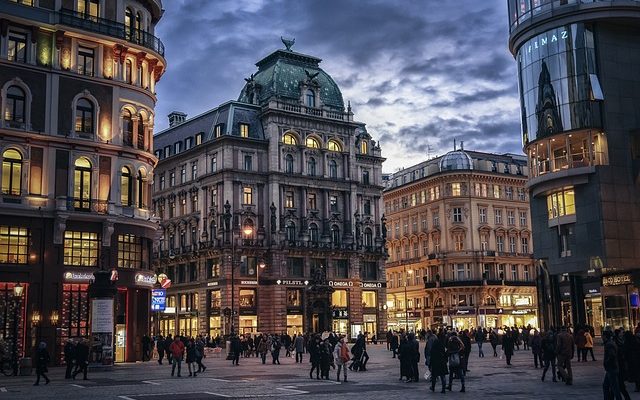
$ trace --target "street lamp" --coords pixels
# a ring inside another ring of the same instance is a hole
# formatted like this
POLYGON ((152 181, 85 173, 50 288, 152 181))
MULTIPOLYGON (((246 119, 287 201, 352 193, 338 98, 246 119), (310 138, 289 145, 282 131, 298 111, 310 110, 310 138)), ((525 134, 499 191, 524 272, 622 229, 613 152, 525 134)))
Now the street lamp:
POLYGON ((408 327, 409 323, 408 320, 408 298, 407 294, 408 278, 409 275, 412 275, 413 271, 412 270, 408 270, 406 269, 406 265, 404 265, 404 272, 405 276, 404 283, 404 290, 405 312, 405 329, 408 334, 408 327))
MULTIPOLYGON (((265 260, 261 258, 258 262, 258 263, 256 271, 256 300, 260 301, 259 300, 259 288, 260 284, 259 279, 260 271, 264 269, 266 266, 265 260)), ((256 312, 257 310, 257 304, 256 306, 256 312)), ((259 331, 259 329, 258 328, 258 333, 259 331)))
POLYGON ((13 346, 12 357, 13 375, 16 376, 18 375, 18 328, 20 313, 22 296, 24 292, 24 287, 18 282, 13 288, 14 315, 13 320, 13 346))

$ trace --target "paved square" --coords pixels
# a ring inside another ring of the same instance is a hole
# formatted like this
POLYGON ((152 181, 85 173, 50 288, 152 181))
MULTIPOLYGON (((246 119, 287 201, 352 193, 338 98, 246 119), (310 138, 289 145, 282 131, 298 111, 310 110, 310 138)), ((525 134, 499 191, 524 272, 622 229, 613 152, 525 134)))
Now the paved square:
MULTIPOLYGON (((206 358, 207 371, 194 378, 185 377, 189 373, 183 365, 183 378, 171 378, 169 366, 154 362, 118 365, 110 372, 90 372, 88 380, 63 380, 64 368, 50 368, 51 384, 33 387, 34 377, 0 377, 0 399, 72 399, 81 398, 127 400, 155 400, 186 399, 203 400, 223 398, 262 398, 266 397, 304 399, 364 398, 368 400, 381 399, 385 400, 435 398, 445 395, 429 392, 426 382, 404 383, 399 381, 399 365, 383 345, 370 345, 369 352, 371 357, 367 372, 349 372, 347 384, 335 382, 335 369, 330 372, 331 381, 309 380, 310 365, 306 356, 303 364, 296 364, 293 358, 282 357, 282 365, 262 364, 258 358, 240 358, 240 366, 235 367, 223 358, 206 358)), ((454 391, 445 396, 454 398, 513 399, 602 399, 601 385, 603 374, 601 362, 602 347, 596 349, 596 362, 574 363, 574 386, 540 381, 541 371, 534 369, 531 352, 523 350, 517 351, 512 361, 514 365, 508 368, 503 360, 492 357, 478 358, 475 346, 470 360, 465 393, 459 393, 460 383, 454 380, 454 391)), ((632 392, 634 386, 627 384, 632 399, 640 399, 640 394, 632 392)), ((421 377, 426 368, 421 364, 421 377)))

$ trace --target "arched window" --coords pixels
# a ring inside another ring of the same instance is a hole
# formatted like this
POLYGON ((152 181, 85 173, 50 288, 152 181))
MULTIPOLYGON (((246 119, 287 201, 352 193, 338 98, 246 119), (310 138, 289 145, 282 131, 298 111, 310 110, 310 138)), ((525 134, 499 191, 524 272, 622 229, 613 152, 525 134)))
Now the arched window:
POLYGON ((368 143, 366 140, 362 140, 360 144, 360 150, 361 154, 368 154, 368 143))
POLYGON ((329 163, 329 174, 330 178, 337 178, 338 176, 338 172, 337 174, 338 169, 337 162, 334 160, 330 160, 329 163))
POLYGON ((310 241, 314 243, 317 243, 319 239, 319 232, 318 225, 315 223, 311 223, 309 226, 309 231, 310 241))
POLYGON ((137 145, 138 149, 145 149, 145 126, 144 117, 141 113, 138 118, 137 140, 137 145))
POLYGON ((296 229, 295 224, 293 221, 289 221, 286 226, 286 236, 288 241, 295 241, 296 237, 296 229))
POLYGON ((91 203, 91 163, 87 158, 82 157, 75 160, 74 179, 74 190, 73 194, 74 198, 74 207, 76 210, 89 211, 91 203))
POLYGON ((289 145, 297 145, 298 143, 297 139, 293 134, 289 133, 285 133, 283 137, 283 143, 289 145))
POLYGON ((131 38, 131 31, 132 33, 134 27, 133 26, 134 22, 133 17, 133 13, 131 9, 130 8, 126 8, 125 13, 125 32, 128 40, 132 39, 131 38))
POLYGON ((311 108, 315 107, 315 94, 313 90, 309 89, 308 89, 305 94, 305 103, 307 107, 311 107, 311 108))
POLYGON ((329 151, 342 152, 342 147, 340 143, 335 140, 329 140, 327 144, 327 147, 329 151))
POLYGON ((338 226, 336 225, 332 225, 331 230, 331 240, 334 245, 339 245, 340 243, 340 230, 338 226))
POLYGON ((312 137, 307 137, 306 140, 306 146, 310 148, 320 148, 320 146, 319 142, 316 138, 312 137))
POLYGON ((285 157, 285 172, 288 173, 293 173, 294 171, 294 159, 292 155, 291 154, 287 154, 285 157))
POLYGON ((131 206, 132 200, 132 178, 130 169, 124 165, 121 170, 121 206, 131 206))
POLYGON ((7 91, 4 113, 4 120, 9 122, 10 127, 13 123, 19 126, 25 122, 26 109, 25 105, 26 96, 24 90, 17 86, 10 86, 7 91))
POLYGON ((316 162, 315 158, 312 157, 308 159, 307 164, 307 169, 308 175, 313 176, 317 175, 316 174, 316 162))
POLYGON ((21 184, 22 162, 22 156, 16 149, 8 149, 3 152, 2 169, 2 194, 18 196, 21 194, 21 184))
POLYGON ((145 208, 146 206, 145 202, 144 189, 145 185, 144 183, 145 175, 143 171, 139 169, 137 177, 137 204, 139 208, 145 208))
POLYGON ((366 247, 372 247, 373 245, 373 237, 372 230, 369 228, 365 228, 364 233, 364 240, 363 240, 365 248, 366 247))
POLYGON ((92 102, 85 98, 80 98, 77 102, 76 106, 75 125, 75 131, 79 133, 89 134, 93 134, 94 130, 94 106, 92 102))
POLYGON ((132 78, 133 64, 131 60, 127 59, 125 62, 125 70, 124 74, 125 82, 129 84, 132 84, 132 78))
POLYGON ((126 110, 125 109, 123 117, 123 144, 127 146, 133 146, 133 124, 132 115, 130 111, 126 110))

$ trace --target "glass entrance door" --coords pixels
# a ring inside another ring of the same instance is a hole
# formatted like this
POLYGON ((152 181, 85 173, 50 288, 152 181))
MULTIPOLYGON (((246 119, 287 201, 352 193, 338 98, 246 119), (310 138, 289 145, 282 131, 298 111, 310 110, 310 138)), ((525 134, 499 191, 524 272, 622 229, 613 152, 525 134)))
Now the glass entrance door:
POLYGON ((116 324, 116 353, 115 362, 124 362, 126 359, 126 324, 116 324))

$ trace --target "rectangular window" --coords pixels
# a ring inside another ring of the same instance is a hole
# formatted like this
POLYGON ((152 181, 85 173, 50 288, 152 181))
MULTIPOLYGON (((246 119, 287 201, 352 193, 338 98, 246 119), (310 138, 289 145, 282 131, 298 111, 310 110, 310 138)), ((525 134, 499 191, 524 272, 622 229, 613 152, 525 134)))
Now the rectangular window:
POLYGON ((412 217, 412 233, 417 233, 418 227, 417 221, 417 217, 412 217))
POLYGON ((214 129, 214 134, 215 138, 221 137, 222 136, 222 132, 223 124, 217 124, 214 129))
POLYGON ((377 263, 375 262, 365 262, 362 264, 361 271, 361 278, 364 280, 377 280, 378 278, 378 270, 377 263))
POLYGON ((488 249, 488 235, 486 234, 481 234, 480 237, 481 251, 487 251, 488 249))
POLYGON ((188 150, 192 148, 193 146, 193 138, 191 137, 189 137, 185 139, 185 150, 188 150))
POLYGON ((210 302, 209 307, 210 305, 210 310, 219 310, 221 307, 221 291, 219 290, 212 290, 208 293, 210 293, 210 302))
POLYGON ((133 268, 140 269, 142 266, 142 242, 140 237, 129 234, 125 234, 121 235, 118 235, 118 268, 133 268))
POLYGON ((523 266, 523 277, 524 281, 530 281, 530 272, 529 267, 530 266, 527 265, 523 266))
POLYGON ((219 258, 213 258, 211 259, 207 259, 206 266, 207 264, 207 278, 219 278, 220 276, 220 262, 219 258))
POLYGON ((525 191, 523 188, 518 188, 518 198, 520 201, 524 201, 526 200, 526 196, 525 191))
POLYGON ((64 236, 64 265, 71 266, 89 266, 94 267, 98 266, 98 252, 100 245, 97 233, 90 232, 70 231, 65 231, 64 236))
POLYGON ((364 215, 371 215, 371 201, 367 199, 363 201, 363 211, 364 215))
POLYGON ((349 266, 348 260, 344 259, 340 259, 336 260, 336 278, 341 278, 345 279, 348 278, 348 274, 349 266))
POLYGON ((511 187, 505 187, 505 195, 506 199, 511 200, 513 200, 513 188, 511 187))
POLYGON ((181 183, 185 183, 186 181, 186 165, 182 165, 180 171, 181 179, 181 183))
POLYGON ((500 186, 496 185, 494 185, 493 188, 493 194, 494 198, 499 199, 500 197, 500 186))
POLYGON ((518 280, 518 276, 517 265, 511 265, 511 279, 512 281, 516 281, 518 280))
POLYGON ((455 236, 454 234, 454 239, 455 249, 456 251, 460 251, 464 250, 464 235, 460 234, 456 234, 455 236))
POLYGON ((302 289, 287 289, 287 307, 292 308, 298 308, 302 307, 302 299, 303 293, 302 289))
POLYGON ((240 308, 256 308, 256 289, 240 289, 239 294, 239 304, 240 308))
POLYGON ((332 293, 331 298, 331 306, 336 307, 341 307, 343 308, 348 307, 348 291, 346 290, 336 290, 332 293))
POLYGON ((211 171, 209 172, 213 173, 217 171, 217 153, 211 156, 210 167, 211 165, 211 171))
POLYGON ((29 240, 29 231, 27 228, 7 226, 0 226, 0 263, 13 264, 27 264, 28 260, 29 240))
POLYGON ((191 168, 191 178, 192 180, 196 180, 198 175, 197 166, 198 168, 197 162, 193 162, 191 168))
POLYGON ((330 207, 330 211, 335 213, 339 212, 338 207, 338 200, 337 196, 333 195, 332 194, 329 198, 330 207))
POLYGON ((496 209, 495 212, 495 224, 502 224, 502 210, 498 209, 496 209))
POLYGON ((479 215, 480 223, 487 223, 487 211, 486 207, 480 207, 479 210, 479 215))
POLYGON ((422 215, 421 226, 422 231, 427 231, 428 227, 427 221, 427 217, 426 213, 422 215))
POLYGON ((244 138, 248 138, 249 136, 249 124, 241 123, 239 124, 240 136, 244 138))
POLYGON ((507 221, 508 225, 515 225, 515 212, 512 210, 507 210, 507 221))
POLYGON ((202 142, 203 134, 201 133, 197 133, 195 137, 195 145, 200 145, 202 142))
POLYGON ((163 172, 160 176, 160 190, 164 190, 165 188, 165 183, 166 185, 165 179, 165 175, 163 172))
POLYGON ((297 257, 289 257, 287 261, 287 273, 289 277, 304 277, 304 259, 297 257))
POLYGON ((362 173, 362 183, 367 185, 370 183, 369 176, 369 171, 367 170, 363 170, 362 173))
POLYGON ((252 156, 250 155, 244 155, 244 170, 248 171, 252 171, 253 170, 252 163, 252 156))
POLYGON ((243 187, 243 204, 253 204, 253 192, 251 187, 243 187))
POLYGON ((294 194, 292 191, 289 191, 285 192, 285 208, 294 208, 294 194))
POLYGON ((316 210, 317 208, 316 195, 315 193, 312 193, 308 194, 308 208, 311 210, 316 210))
POLYGON ((433 227, 439 227, 439 215, 438 211, 434 211, 433 214, 433 227))
POLYGON ((452 183, 451 186, 452 196, 461 196, 461 184, 459 183, 452 183))
POLYGON ((377 300, 376 302, 377 293, 374 291, 362 291, 362 302, 363 308, 377 308, 377 300))
POLYGON ((10 31, 8 37, 8 61, 16 61, 26 63, 27 59, 27 38, 26 34, 10 31))
POLYGON ((462 221, 462 208, 460 207, 454 207, 453 210, 453 222, 456 223, 461 223, 462 221))
POLYGON ((520 227, 526 227, 527 225, 527 212, 523 211, 521 211, 519 212, 520 220, 520 227))
POLYGON ((547 196, 547 202, 549 219, 558 218, 562 216, 575 214, 575 196, 573 188, 565 189, 551 194, 547 196))
POLYGON ((94 76, 94 49, 89 48, 80 46, 78 48, 78 55, 77 59, 78 73, 83 75, 90 76, 94 76))
POLYGON ((509 252, 511 253, 515 253, 517 252, 516 245, 516 239, 514 236, 510 236, 509 239, 509 252))
POLYGON ((496 236, 496 250, 499 252, 504 252, 504 237, 502 236, 496 236))
POLYGON ((524 254, 528 254, 529 252, 528 238, 526 237, 522 237, 521 240, 521 252, 524 254))
POLYGON ((169 177, 170 177, 169 182, 170 187, 174 187, 175 185, 175 171, 171 171, 169 177))
POLYGON ((164 151, 164 158, 166 158, 170 157, 171 153, 171 149, 170 146, 165 146, 164 151))
POLYGON ((196 193, 195 195, 191 196, 191 212, 197 212, 198 208, 198 197, 196 193))

